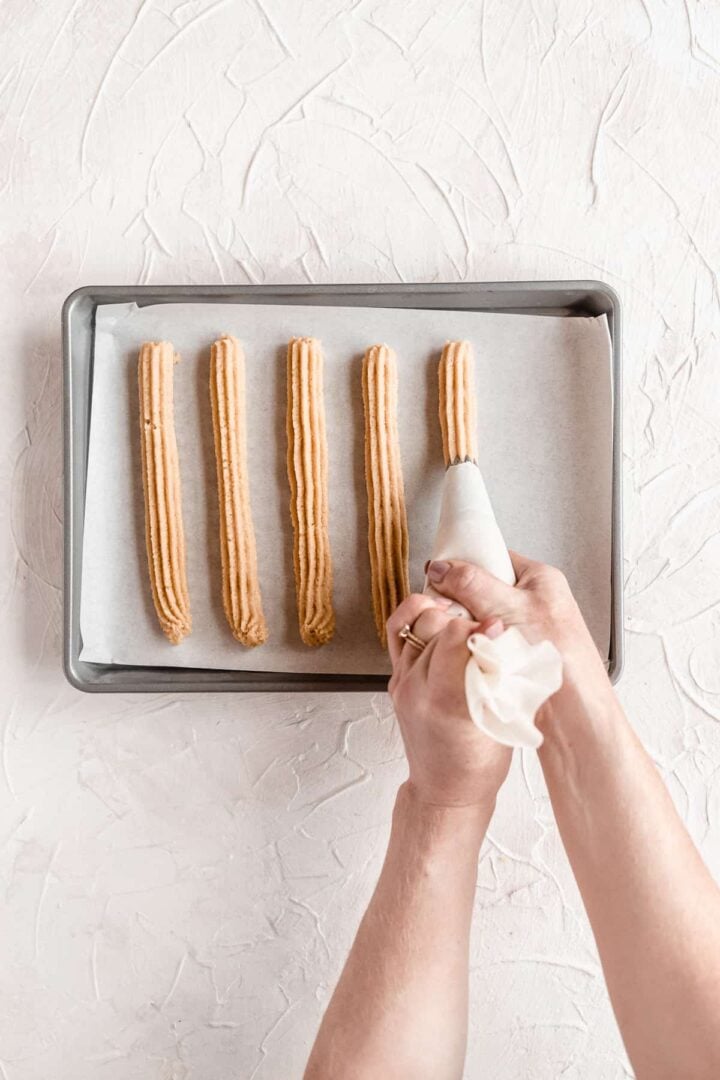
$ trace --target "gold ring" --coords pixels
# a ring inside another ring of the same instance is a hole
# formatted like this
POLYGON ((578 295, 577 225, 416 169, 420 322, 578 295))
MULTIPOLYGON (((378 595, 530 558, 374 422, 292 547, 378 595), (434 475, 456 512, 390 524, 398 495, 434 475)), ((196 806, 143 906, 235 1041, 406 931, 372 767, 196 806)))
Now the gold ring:
POLYGON ((409 624, 405 624, 398 633, 398 636, 420 652, 422 652, 425 648, 427 643, 414 634, 409 624))

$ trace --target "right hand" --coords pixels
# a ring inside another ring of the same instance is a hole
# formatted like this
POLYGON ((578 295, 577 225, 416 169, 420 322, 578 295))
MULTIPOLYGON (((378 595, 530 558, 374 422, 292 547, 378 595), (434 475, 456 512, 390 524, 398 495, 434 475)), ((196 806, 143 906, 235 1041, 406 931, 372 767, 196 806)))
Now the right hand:
MULTIPOLYGON (((457 561, 431 563, 428 569, 428 580, 436 592, 461 603, 479 624, 500 619, 505 627, 517 626, 531 644, 548 638, 559 650, 563 659, 563 686, 542 709, 540 719, 563 714, 564 709, 577 709, 578 702, 607 697, 612 692, 604 665, 564 575, 557 569, 510 552, 518 582, 513 586, 506 584, 476 565, 457 561)), ((419 622, 414 628, 420 637, 424 637, 422 626, 419 622)))

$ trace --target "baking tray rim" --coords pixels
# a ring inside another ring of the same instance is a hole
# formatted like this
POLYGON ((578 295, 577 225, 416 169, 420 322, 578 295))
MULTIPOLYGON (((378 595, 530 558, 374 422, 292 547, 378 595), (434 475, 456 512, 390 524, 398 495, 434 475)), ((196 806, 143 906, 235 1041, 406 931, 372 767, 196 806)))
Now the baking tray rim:
MULTIPOLYGON (((592 279, 534 281, 391 283, 232 285, 90 285, 79 287, 69 294, 62 306, 64 499, 63 666, 66 679, 79 691, 92 693, 303 692, 377 692, 387 689, 387 676, 238 671, 192 668, 172 668, 93 664, 79 659, 80 561, 75 545, 82 540, 82 517, 87 459, 78 461, 75 443, 74 361, 73 336, 78 334, 78 320, 89 316, 78 309, 89 300, 92 305, 85 331, 93 327, 96 308, 101 304, 129 302, 170 303, 174 301, 259 303, 288 302, 341 304, 362 306, 358 299, 375 298, 368 306, 395 306, 401 297, 408 299, 402 306, 413 308, 412 298, 444 297, 472 297, 474 305, 464 304, 466 309, 508 313, 563 314, 607 314, 612 348, 613 415, 612 420, 611 624, 608 673, 613 684, 618 682, 624 667, 622 544, 622 393, 621 302, 617 292, 605 282, 592 279), (533 306, 527 299, 529 294, 553 296, 558 303, 533 306), (395 299, 395 304, 377 304, 378 297, 395 299), (591 300, 596 310, 586 307, 591 300)), ((83 359, 89 372, 92 368, 91 344, 83 359)), ((436 306, 427 302, 416 305, 426 309, 436 306)))

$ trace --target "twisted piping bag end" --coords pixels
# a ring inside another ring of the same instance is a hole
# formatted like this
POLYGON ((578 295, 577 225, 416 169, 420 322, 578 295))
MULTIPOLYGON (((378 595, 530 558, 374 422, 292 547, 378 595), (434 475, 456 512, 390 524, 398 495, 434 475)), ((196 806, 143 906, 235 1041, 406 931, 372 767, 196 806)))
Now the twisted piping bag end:
POLYGON ((556 647, 547 639, 531 646, 517 627, 510 627, 496 639, 490 639, 479 632, 470 636, 467 644, 471 655, 465 668, 465 690, 467 706, 471 719, 479 729, 499 743, 516 748, 538 749, 542 744, 543 736, 534 723, 540 706, 561 687, 563 679, 562 657, 556 647))

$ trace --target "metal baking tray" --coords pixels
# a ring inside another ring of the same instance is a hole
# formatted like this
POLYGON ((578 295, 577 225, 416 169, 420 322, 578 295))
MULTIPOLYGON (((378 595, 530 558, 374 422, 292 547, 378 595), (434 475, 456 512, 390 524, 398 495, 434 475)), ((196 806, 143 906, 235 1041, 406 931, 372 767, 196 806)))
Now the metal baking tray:
POLYGON ((370 306, 569 316, 607 315, 612 341, 613 373, 613 398, 611 600, 611 626, 608 672, 613 683, 619 679, 623 664, 621 374, 621 313, 618 295, 603 282, 591 281, 484 282, 449 284, 406 284, 269 286, 87 286, 74 291, 64 302, 62 317, 64 385, 63 390, 64 456, 64 671, 71 684, 84 692, 317 691, 377 691, 387 689, 387 677, 376 675, 303 674, 95 664, 81 661, 80 601, 84 511, 92 381, 95 315, 98 305, 133 302, 141 306, 177 302, 370 306))

